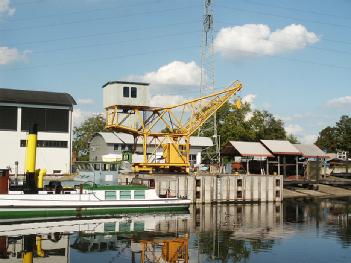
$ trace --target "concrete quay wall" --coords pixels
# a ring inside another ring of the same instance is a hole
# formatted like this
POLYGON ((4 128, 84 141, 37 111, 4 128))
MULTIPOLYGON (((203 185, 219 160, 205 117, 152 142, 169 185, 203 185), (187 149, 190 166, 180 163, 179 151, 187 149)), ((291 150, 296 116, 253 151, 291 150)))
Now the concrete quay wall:
MULTIPOLYGON (((281 202, 283 199, 283 176, 269 175, 138 175, 142 178, 155 179, 155 186, 158 194, 165 194, 169 188, 170 195, 185 197, 189 198, 195 203, 201 204, 208 203, 237 202, 281 202)), ((130 182, 134 176, 121 174, 119 177, 121 182, 130 182)))

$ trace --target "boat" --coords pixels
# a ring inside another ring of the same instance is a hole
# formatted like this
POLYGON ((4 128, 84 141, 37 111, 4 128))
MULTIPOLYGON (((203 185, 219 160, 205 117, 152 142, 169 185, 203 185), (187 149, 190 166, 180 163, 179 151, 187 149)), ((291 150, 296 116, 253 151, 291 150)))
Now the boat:
POLYGON ((29 132, 27 141, 26 166, 26 170, 25 181, 23 185, 13 186, 8 186, 8 176, 1 176, 0 185, 0 219, 31 218, 43 217, 78 216, 84 216, 104 214, 114 215, 124 213, 133 213, 186 210, 190 207, 190 200, 186 198, 179 198, 175 196, 165 195, 158 195, 156 192, 154 181, 150 179, 135 178, 129 185, 100 185, 93 183, 86 183, 70 188, 63 188, 60 182, 51 182, 47 185, 43 185, 45 173, 45 169, 39 170, 35 169, 36 150, 37 140, 37 130, 34 126, 29 132))

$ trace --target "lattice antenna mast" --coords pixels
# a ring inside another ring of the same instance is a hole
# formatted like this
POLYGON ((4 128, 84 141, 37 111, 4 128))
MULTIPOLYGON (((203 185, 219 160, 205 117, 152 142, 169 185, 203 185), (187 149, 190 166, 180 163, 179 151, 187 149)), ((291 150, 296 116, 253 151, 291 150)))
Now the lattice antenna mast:
MULTIPOLYGON (((215 85, 214 44, 213 45, 214 37, 214 28, 213 24, 214 20, 213 9, 213 0, 204 0, 204 9, 203 22, 202 37, 201 60, 201 75, 200 92, 200 96, 204 96, 209 94, 213 92, 215 85)), ((215 156, 210 156, 210 159, 215 162, 220 162, 220 139, 217 133, 217 121, 216 114, 214 114, 207 131, 208 132, 213 135, 215 152, 215 156)))

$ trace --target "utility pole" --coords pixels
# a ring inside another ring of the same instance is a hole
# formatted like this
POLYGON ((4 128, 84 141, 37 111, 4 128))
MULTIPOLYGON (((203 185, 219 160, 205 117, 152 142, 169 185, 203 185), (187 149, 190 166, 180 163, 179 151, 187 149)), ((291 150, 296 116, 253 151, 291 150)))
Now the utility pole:
MULTIPOLYGON (((214 39, 214 28, 213 24, 214 20, 213 9, 213 0, 203 0, 204 7, 204 12, 202 24, 202 32, 201 55, 201 71, 200 96, 204 96, 209 94, 214 91, 215 83, 215 74, 214 47, 213 43, 214 39)), ((215 150, 215 156, 209 156, 212 162, 220 163, 220 140, 217 131, 217 117, 215 112, 211 121, 209 120, 210 124, 207 128, 212 136, 213 141, 215 150)))

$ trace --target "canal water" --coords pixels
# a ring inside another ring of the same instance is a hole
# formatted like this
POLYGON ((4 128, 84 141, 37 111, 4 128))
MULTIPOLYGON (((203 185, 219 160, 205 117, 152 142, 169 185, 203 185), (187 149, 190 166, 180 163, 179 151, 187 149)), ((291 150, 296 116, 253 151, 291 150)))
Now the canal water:
POLYGON ((192 206, 187 214, 144 214, 129 216, 72 219, 68 220, 49 220, 37 222, 0 223, 0 262, 22 262, 22 255, 33 257, 33 262, 172 262, 285 262, 351 262, 351 198, 330 199, 287 201, 281 204, 229 204, 192 206))

